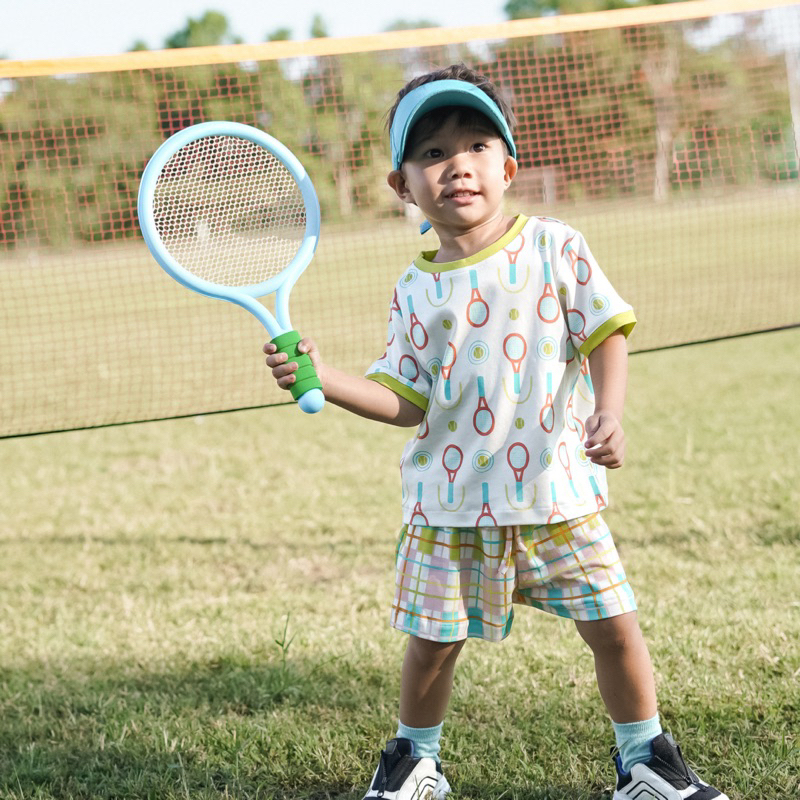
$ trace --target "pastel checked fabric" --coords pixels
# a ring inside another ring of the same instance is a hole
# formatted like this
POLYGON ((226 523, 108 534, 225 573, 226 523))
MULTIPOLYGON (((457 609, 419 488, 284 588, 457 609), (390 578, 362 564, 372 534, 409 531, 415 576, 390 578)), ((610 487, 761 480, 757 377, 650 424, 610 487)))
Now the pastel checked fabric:
POLYGON ((620 561, 609 527, 598 513, 571 520, 541 525, 459 528, 403 525, 397 543, 396 588, 391 617, 391 626, 416 636, 442 642, 457 641, 468 637, 499 641, 509 635, 514 617, 513 604, 527 605, 558 616, 579 620, 597 620, 636 610, 634 595, 620 561))

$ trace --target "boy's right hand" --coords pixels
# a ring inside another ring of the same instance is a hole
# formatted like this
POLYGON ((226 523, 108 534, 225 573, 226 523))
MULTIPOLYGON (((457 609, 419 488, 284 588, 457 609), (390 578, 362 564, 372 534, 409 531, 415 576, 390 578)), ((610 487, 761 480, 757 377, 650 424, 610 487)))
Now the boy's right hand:
MULTIPOLYGON (((263 348, 263 352, 267 354, 266 365, 271 368, 272 374, 281 389, 288 390, 295 381, 294 373, 298 367, 297 363, 289 360, 289 356, 284 353, 276 353, 277 347, 271 342, 267 342, 263 348)), ((320 380, 324 384, 322 373, 323 365, 316 343, 310 338, 304 338, 296 345, 299 352, 308 354, 320 380)))

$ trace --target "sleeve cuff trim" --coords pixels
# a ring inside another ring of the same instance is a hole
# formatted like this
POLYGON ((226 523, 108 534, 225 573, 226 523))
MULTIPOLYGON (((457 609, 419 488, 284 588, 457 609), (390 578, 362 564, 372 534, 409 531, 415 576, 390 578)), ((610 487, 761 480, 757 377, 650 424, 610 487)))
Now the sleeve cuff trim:
POLYGON ((590 335, 581 345, 579 349, 582 355, 587 356, 600 344, 613 333, 621 331, 627 339, 636 324, 636 319, 633 311, 631 310, 616 315, 605 322, 590 335))
POLYGON ((378 383, 385 386, 396 394, 410 402, 424 411, 427 411, 428 405, 428 398, 422 395, 393 377, 385 373, 373 373, 366 375, 367 379, 376 381, 378 383))

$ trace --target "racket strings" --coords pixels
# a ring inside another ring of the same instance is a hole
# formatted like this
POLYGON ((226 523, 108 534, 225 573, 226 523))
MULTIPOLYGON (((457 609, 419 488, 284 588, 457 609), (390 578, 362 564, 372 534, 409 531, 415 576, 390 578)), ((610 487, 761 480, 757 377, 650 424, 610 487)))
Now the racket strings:
POLYGON ((177 262, 195 276, 218 285, 237 287, 261 284, 278 274, 295 256, 303 240, 306 224, 305 206, 300 188, 287 168, 266 149, 248 140, 232 136, 209 136, 191 142, 176 152, 162 169, 154 191, 154 220, 163 244, 177 262))

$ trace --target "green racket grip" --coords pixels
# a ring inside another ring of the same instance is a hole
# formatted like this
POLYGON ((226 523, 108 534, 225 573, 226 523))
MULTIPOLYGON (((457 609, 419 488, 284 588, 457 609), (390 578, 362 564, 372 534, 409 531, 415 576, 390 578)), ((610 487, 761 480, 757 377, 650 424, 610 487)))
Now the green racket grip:
POLYGON ((290 331, 273 338, 270 342, 275 345, 278 353, 285 353, 289 356, 287 363, 293 362, 298 364, 298 368, 295 372, 295 382, 289 387, 292 395, 302 410, 307 413, 317 413, 324 405, 324 396, 322 392, 322 386, 315 369, 308 354, 299 352, 296 348, 302 337, 295 331, 290 331))

